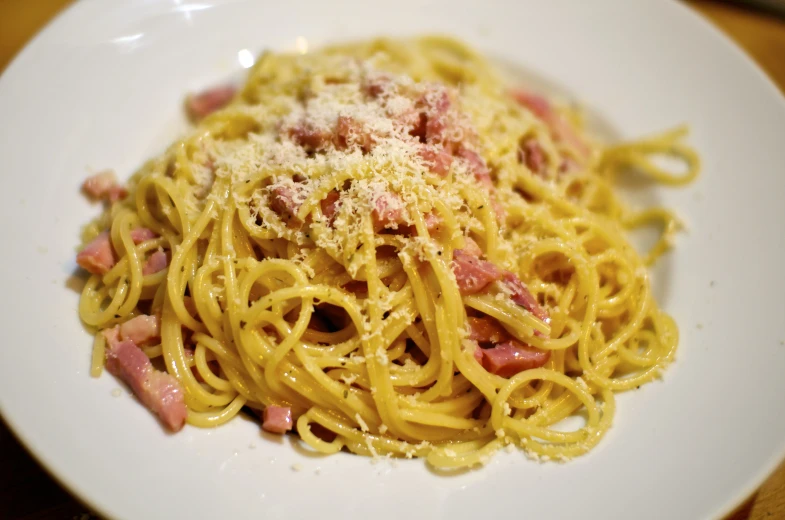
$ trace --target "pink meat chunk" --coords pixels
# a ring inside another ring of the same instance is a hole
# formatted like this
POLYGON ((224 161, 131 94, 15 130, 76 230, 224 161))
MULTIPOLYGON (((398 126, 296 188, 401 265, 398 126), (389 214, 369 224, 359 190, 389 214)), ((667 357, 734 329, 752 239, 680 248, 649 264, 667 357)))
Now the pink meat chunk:
POLYGON ((422 145, 417 152, 419 156, 432 173, 442 176, 446 176, 449 172, 453 159, 452 155, 443 148, 439 146, 427 145, 422 145))
MULTIPOLYGON (((134 342, 129 340, 120 341, 110 340, 107 350, 106 367, 108 371, 125 382, 145 406, 156 414, 168 429, 174 432, 181 430, 187 418, 187 408, 185 404, 183 390, 179 382, 169 374, 154 369, 149 359, 144 353, 134 342)), ((114 335, 110 332, 107 336, 114 335)))
POLYGON ((541 176, 545 176, 547 165, 547 156, 537 140, 533 138, 527 138, 522 142, 518 152, 519 161, 524 164, 535 174, 541 176))
POLYGON ((590 149, 564 117, 556 111, 545 97, 522 90, 513 90, 512 95, 517 102, 528 109, 548 126, 553 136, 557 141, 561 141, 575 149, 583 158, 588 158, 590 153, 590 149))
POLYGON ((509 335, 505 329, 495 319, 488 317, 469 317, 468 320, 470 331, 469 339, 482 343, 491 343, 495 344, 500 343, 508 339, 509 335))
POLYGON ((515 100, 521 105, 529 109, 537 117, 547 122, 553 115, 553 110, 550 101, 543 96, 526 91, 522 89, 512 90, 511 93, 515 100))
POLYGON ((110 203, 114 203, 125 198, 128 194, 127 190, 123 187, 118 185, 113 187, 109 189, 108 194, 108 199, 110 203))
POLYGON ((288 134, 294 142, 309 152, 313 152, 323 150, 332 141, 334 136, 332 132, 314 127, 310 122, 305 121, 301 121, 288 130, 288 134))
POLYGON ((455 275, 460 294, 465 296, 477 293, 481 291, 494 281, 501 279, 502 273, 500 269, 492 263, 478 258, 468 253, 464 250, 459 249, 454 251, 452 266, 453 272, 455 275))
POLYGON ((295 199, 296 195, 295 190, 289 186, 279 185, 271 190, 271 195, 270 208, 274 211, 285 221, 290 224, 297 224, 300 222, 296 215, 300 205, 295 199))
POLYGON ((108 200, 113 203, 127 196, 127 190, 118 183, 114 172, 110 170, 106 170, 88 177, 83 183, 82 188, 85 193, 92 198, 98 200, 108 200))
POLYGON ((152 253, 143 266, 142 272, 145 276, 157 273, 167 268, 168 264, 167 254, 160 250, 159 250, 152 253))
POLYGON ((463 252, 472 256, 479 258, 483 255, 483 252, 479 245, 470 237, 464 237, 464 246, 462 249, 463 252))
POLYGON ((550 318, 548 312, 543 308, 518 276, 506 270, 503 274, 504 283, 511 292, 511 299, 517 304, 523 307, 537 318, 546 323, 550 323, 550 318))
POLYGON ((430 234, 437 232, 440 228, 442 224, 442 219, 437 215, 433 213, 429 213, 424 216, 425 226, 429 233, 430 234))
POLYGON ((320 205, 323 216, 327 219, 329 224, 332 224, 338 211, 339 205, 340 193, 335 190, 331 190, 324 199, 320 201, 320 205))
POLYGON ((511 340, 487 349, 483 349, 483 365, 487 371, 505 378, 509 378, 523 371, 544 366, 550 358, 550 351, 546 350, 542 350, 519 342, 515 340, 511 340))
POLYGON ((229 85, 225 85, 212 88, 188 97, 186 101, 186 107, 189 114, 193 119, 198 120, 226 106, 233 98, 237 91, 236 87, 229 85))
POLYGON ((385 94, 395 88, 395 87, 391 79, 385 75, 375 75, 365 79, 362 87, 367 96, 373 99, 375 99, 385 94))
POLYGON ((139 315, 125 322, 119 326, 119 336, 122 341, 131 341, 137 345, 143 345, 149 341, 160 337, 160 317, 156 315, 151 316, 147 315, 139 315))
POLYGON ((405 223, 403 216, 404 210, 404 202, 397 194, 386 192, 376 198, 373 202, 372 216, 374 228, 377 232, 383 229, 398 229, 398 226, 405 223))
POLYGON ((110 236, 108 232, 102 232, 92 241, 85 246, 77 255, 76 262, 84 269, 93 274, 104 274, 110 270, 115 264, 117 260, 112 246, 110 236))
POLYGON ((293 423, 291 408, 287 407, 282 407, 274 405, 270 405, 265 408, 263 414, 263 419, 262 428, 266 431, 273 433, 282 434, 292 429, 293 423))
POLYGON ((434 86, 425 93, 415 105, 419 112, 413 120, 413 126, 410 131, 410 135, 418 138, 422 143, 435 144, 448 144, 447 137, 450 133, 450 129, 448 114, 452 103, 447 92, 443 87, 434 86))
POLYGON ((469 169, 472 173, 477 181, 484 187, 493 192, 495 189, 491 179, 490 172, 485 162, 477 152, 464 148, 458 150, 456 155, 466 161, 469 169))
POLYGON ((352 117, 342 115, 338 117, 335 134, 335 145, 338 150, 345 150, 357 146, 365 153, 370 152, 373 146, 375 141, 372 134, 363 124, 352 117))
POLYGON ((480 345, 475 344, 475 348, 473 354, 474 359, 481 365, 483 365, 484 353, 483 349, 479 346, 480 345))
POLYGON ((90 176, 83 182, 82 187, 83 191, 90 196, 97 199, 103 198, 108 193, 109 189, 117 183, 117 180, 114 172, 110 170, 105 170, 90 176))
POLYGON ((442 142, 445 140, 445 136, 448 124, 447 119, 447 113, 450 109, 451 103, 450 99, 446 90, 442 88, 434 88, 433 91, 426 93, 423 100, 426 109, 425 112, 427 119, 425 130, 426 143, 442 142))
POLYGON ((158 235, 153 231, 147 228, 140 227, 132 229, 130 233, 132 241, 137 245, 139 244, 158 237, 158 235))

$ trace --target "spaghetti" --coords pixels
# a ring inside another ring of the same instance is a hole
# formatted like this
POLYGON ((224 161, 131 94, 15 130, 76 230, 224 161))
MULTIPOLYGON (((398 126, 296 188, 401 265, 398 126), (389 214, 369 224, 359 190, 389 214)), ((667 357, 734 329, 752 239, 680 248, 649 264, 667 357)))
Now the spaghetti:
POLYGON ((698 157, 682 140, 682 129, 628 144, 605 146, 584 133, 578 111, 559 108, 532 92, 510 89, 485 60, 461 43, 437 36, 405 41, 382 39, 303 54, 262 54, 239 93, 224 90, 193 98, 192 114, 204 117, 189 135, 140 168, 104 214, 85 228, 79 263, 93 273, 81 294, 80 317, 96 333, 91 374, 99 375, 105 363, 169 426, 218 427, 245 409, 263 413, 271 431, 296 430, 303 442, 320 453, 347 451, 370 456, 423 457, 436 468, 458 468, 480 464, 505 445, 517 445, 533 456, 568 458, 588 452, 611 426, 615 394, 655 379, 673 359, 678 340, 677 324, 654 302, 646 267, 669 248, 679 220, 663 208, 634 213, 617 198, 614 177, 632 169, 664 184, 688 184, 698 172, 698 157), (625 230, 654 223, 664 228, 658 243, 642 258, 625 239, 625 230), (687 172, 676 176, 654 165, 655 155, 673 156, 687 164, 687 172), (564 419, 583 422, 565 431, 564 419))

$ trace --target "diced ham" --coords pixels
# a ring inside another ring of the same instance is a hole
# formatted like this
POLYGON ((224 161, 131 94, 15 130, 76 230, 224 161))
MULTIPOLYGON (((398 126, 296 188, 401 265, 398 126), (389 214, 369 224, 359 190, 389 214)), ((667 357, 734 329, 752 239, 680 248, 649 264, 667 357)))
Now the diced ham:
POLYGON ((545 97, 522 90, 513 90, 512 95, 517 102, 531 111, 549 127, 555 140, 562 142, 575 149, 583 158, 588 158, 590 150, 584 141, 580 138, 575 130, 563 116, 556 111, 545 97))
POLYGON ((123 187, 118 185, 110 188, 107 195, 108 199, 110 203, 114 203, 125 198, 128 194, 127 190, 123 187))
POLYGON ((93 274, 104 274, 110 270, 115 264, 117 259, 113 250, 110 237, 109 232, 102 232, 92 241, 85 246, 77 255, 76 262, 84 269, 93 274))
POLYGON ((168 259, 166 254, 163 251, 159 250, 153 253, 148 259, 143 266, 142 272, 145 276, 157 273, 165 269, 168 265, 168 259))
POLYGON ((415 107, 419 112, 418 117, 413 119, 413 125, 409 133, 413 136, 418 138, 422 143, 435 144, 451 144, 448 135, 450 133, 448 113, 450 109, 451 103, 447 90, 443 87, 433 86, 416 102, 415 107))
POLYGON ((97 199, 101 199, 107 194, 109 189, 117 183, 117 180, 114 172, 110 170, 105 170, 89 177, 83 182, 82 187, 83 191, 90 196, 97 199))
POLYGON ((455 275, 459 290, 461 295, 469 295, 477 293, 481 291, 491 283, 502 278, 502 272, 497 266, 490 262, 478 258, 460 249, 454 251, 453 257, 452 268, 455 275))
POLYGON ((487 371, 505 378, 509 378, 523 371, 544 366, 550 358, 550 351, 546 350, 542 350, 519 342, 515 340, 511 340, 487 349, 483 349, 483 357, 482 364, 487 371))
POLYGON ((123 323, 119 327, 119 338, 124 341, 131 341, 138 345, 142 345, 151 340, 160 337, 160 317, 156 315, 151 316, 147 315, 139 315, 123 323))
POLYGON ((123 380, 146 407, 155 413, 170 430, 176 432, 183 428, 187 415, 187 408, 185 404, 183 390, 179 382, 169 374, 154 369, 149 359, 144 353, 133 341, 127 340, 121 341, 117 339, 117 333, 108 333, 104 331, 108 340, 106 367, 109 372, 123 380))
POLYGON ((82 188, 85 193, 92 198, 98 200, 108 200, 113 203, 127 196, 127 192, 125 188, 119 185, 114 172, 110 170, 106 170, 88 177, 83 183, 82 188))
POLYGON ((402 199, 396 194, 386 192, 375 198, 373 202, 372 219, 373 217, 374 228, 377 232, 383 229, 398 229, 398 225, 406 223, 403 217, 404 211, 404 204, 402 199))
POLYGON ((120 326, 116 326, 109 329, 105 329, 101 330, 101 333, 104 337, 106 341, 107 345, 115 345, 121 341, 120 336, 120 326))
POLYGON ((474 359, 481 365, 483 364, 484 353, 482 348, 478 345, 475 342, 475 348, 473 354, 474 359))
POLYGON ((363 84, 363 90, 370 98, 375 99, 390 91, 394 86, 392 81, 388 76, 381 74, 383 75, 376 75, 366 78, 363 84))
POLYGON ((451 101, 445 88, 435 88, 423 96, 423 102, 427 119, 425 127, 425 139, 427 143, 436 143, 445 141, 445 137, 447 126, 447 113, 450 109, 451 101))
POLYGON ((331 190, 324 199, 320 201, 320 205, 323 216, 327 219, 329 224, 333 222, 337 213, 339 206, 340 193, 336 190, 331 190))
POLYGON ((289 135, 295 143, 302 147, 308 152, 313 152, 323 150, 333 139, 333 135, 330 131, 317 128, 311 123, 306 121, 301 121, 288 130, 289 135))
POLYGON ((429 233, 432 234, 438 231, 442 224, 442 219, 437 215, 433 213, 427 213, 424 217, 425 226, 429 233))
POLYGON ((354 146, 358 146, 364 153, 369 153, 375 141, 369 130, 360 122, 349 116, 342 115, 338 117, 335 134, 335 145, 338 150, 345 150, 354 146))
POLYGON ((470 331, 469 339, 482 343, 491 343, 495 344, 500 343, 508 339, 509 335, 505 329, 500 325, 498 321, 485 315, 484 317, 469 317, 468 320, 470 331))
POLYGON ((299 219, 297 219, 296 215, 300 205, 295 199, 296 194, 294 188, 284 185, 278 185, 271 190, 271 195, 270 208, 274 211, 284 220, 291 224, 299 223, 299 219))
POLYGON ((263 419, 262 428, 266 431, 273 433, 282 434, 292 429, 293 423, 291 408, 287 407, 282 407, 274 405, 270 405, 265 408, 263 414, 263 419))
POLYGON ((483 251, 476 242, 470 237, 464 237, 464 246, 462 249, 463 252, 469 255, 479 258, 483 255, 483 251))
POLYGON ((516 274, 506 270, 503 274, 504 283, 511 292, 511 299, 517 304, 523 307, 537 318, 546 323, 550 323, 550 318, 548 312, 540 305, 536 299, 516 274))
POLYGON ((421 143, 425 143, 425 129, 426 119, 413 105, 408 107, 387 107, 386 113, 393 123, 397 131, 405 132, 414 137, 417 137, 421 143))
POLYGON ((553 116, 553 110, 550 101, 543 96, 528 92, 522 89, 518 89, 511 92, 514 99, 521 105, 529 109, 536 116, 546 122, 553 116))
POLYGON ((416 113, 412 114, 407 114, 406 117, 401 117, 401 121, 407 121, 411 123, 411 127, 409 134, 414 137, 418 138, 421 143, 427 143, 426 138, 427 116, 423 113, 416 113))
POLYGON ((423 145, 418 149, 418 154, 431 172, 441 176, 446 176, 449 172, 453 159, 452 155, 441 146, 427 145, 423 145))
POLYGON ((130 233, 132 241, 137 245, 139 244, 158 237, 158 235, 153 231, 147 228, 140 227, 132 229, 130 233))
POLYGON ((519 161, 527 166, 532 173, 541 176, 545 176, 547 164, 547 157, 539 142, 534 138, 529 137, 521 142, 518 152, 519 161))
POLYGON ((229 85, 223 85, 206 90, 198 94, 189 96, 186 101, 186 108, 190 117, 195 120, 199 120, 216 111, 226 106, 233 98, 237 91, 236 87, 229 85))
POLYGON ((457 151, 456 155, 466 161, 469 169, 479 183, 493 193, 495 189, 492 181, 489 170, 483 158, 475 151, 465 148, 461 148, 457 151))

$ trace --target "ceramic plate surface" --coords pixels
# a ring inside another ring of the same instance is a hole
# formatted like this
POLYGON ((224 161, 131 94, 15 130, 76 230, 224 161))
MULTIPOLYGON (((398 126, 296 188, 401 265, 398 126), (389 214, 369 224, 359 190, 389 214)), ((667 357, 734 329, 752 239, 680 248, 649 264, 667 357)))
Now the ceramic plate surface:
POLYGON ((721 515, 747 496, 775 466, 785 447, 785 344, 785 100, 749 59, 698 16, 676 2, 613 0, 578 2, 431 0, 300 2, 143 0, 120 2, 85 0, 68 9, 32 41, 0 78, 0 217, 4 252, 0 274, 3 344, 0 350, 0 411, 18 436, 59 480, 98 511, 115 518, 490 518, 503 513, 530 518, 704 518, 721 515), (213 431, 187 427, 178 435, 166 435, 153 416, 139 404, 108 375, 94 380, 88 374, 91 339, 77 318, 78 295, 69 285, 80 226, 99 212, 78 193, 87 171, 111 167, 127 178, 146 159, 161 152, 187 127, 182 112, 183 94, 230 77, 240 78, 248 60, 264 49, 291 50, 299 37, 311 45, 382 35, 432 33, 457 35, 498 61, 516 66, 588 106, 622 138, 633 138, 684 123, 692 125, 691 141, 704 158, 704 171, 698 182, 685 189, 657 189, 655 201, 676 208, 689 228, 653 276, 657 296, 681 326, 679 357, 662 380, 619 397, 616 422, 602 443, 588 455, 567 464, 537 464, 520 453, 498 454, 486 468, 445 478, 429 471, 422 461, 379 462, 346 454, 323 458, 310 457, 290 440, 262 437, 256 424, 240 419, 213 431))

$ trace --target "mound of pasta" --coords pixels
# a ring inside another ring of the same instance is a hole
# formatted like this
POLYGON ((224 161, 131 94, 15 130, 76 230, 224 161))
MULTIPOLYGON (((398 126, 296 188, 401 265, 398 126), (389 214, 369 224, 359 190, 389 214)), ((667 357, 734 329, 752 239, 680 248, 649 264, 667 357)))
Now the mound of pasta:
POLYGON ((583 132, 580 112, 508 83, 475 52, 450 38, 427 37, 403 41, 381 39, 302 54, 265 53, 257 60, 243 88, 219 87, 188 98, 186 107, 197 122, 190 133, 144 166, 122 187, 109 171, 92 176, 83 186, 88 195, 108 201, 106 212, 85 228, 77 263, 91 273, 80 299, 80 317, 95 333, 91 372, 98 377, 103 368, 122 379, 167 428, 219 426, 244 410, 259 416, 265 431, 294 432, 312 449, 324 453, 347 451, 368 456, 423 457, 435 468, 457 468, 483 463, 499 448, 518 446, 533 456, 563 459, 583 454, 599 442, 614 416, 614 394, 654 380, 673 359, 679 338, 675 322, 654 302, 646 267, 668 248, 679 221, 663 208, 631 212, 615 194, 614 177, 629 170, 672 185, 689 182, 699 170, 696 153, 682 142, 683 129, 629 144, 605 145, 583 132), (624 237, 627 229, 651 223, 662 225, 662 237, 647 255, 639 255, 624 237), (675 156, 686 164, 686 173, 673 174, 655 166, 654 154, 675 156))

